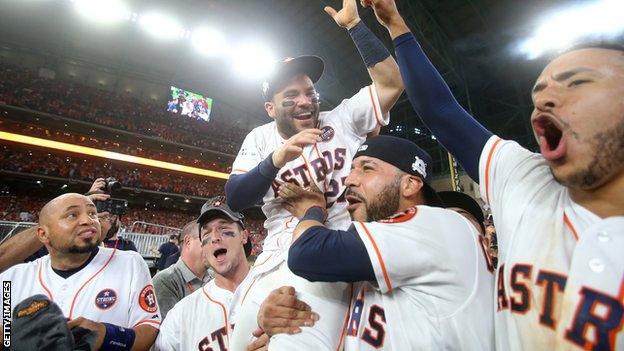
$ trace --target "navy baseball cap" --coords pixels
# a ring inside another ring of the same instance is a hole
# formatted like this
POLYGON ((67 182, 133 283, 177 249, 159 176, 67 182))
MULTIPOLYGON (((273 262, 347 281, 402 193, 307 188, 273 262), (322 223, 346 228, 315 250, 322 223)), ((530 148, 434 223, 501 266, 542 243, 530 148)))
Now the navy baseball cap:
POLYGON ((446 208, 454 207, 462 209, 466 211, 472 215, 477 221, 484 233, 485 232, 485 228, 483 223, 485 218, 481 207, 477 201, 467 194, 462 192, 454 191, 443 191, 438 193, 446 208))
MULTIPOLYGON (((239 224, 243 230, 245 228, 243 220, 244 217, 241 213, 233 211, 228 205, 224 196, 218 196, 209 199, 202 207, 197 222, 201 226, 215 217, 226 217, 239 224)), ((252 246, 250 238, 248 238, 248 242, 244 244, 244 248, 246 256, 251 255, 252 246)))
POLYGON ((319 80, 324 70, 324 62, 320 57, 311 55, 306 55, 293 58, 291 57, 285 58, 277 62, 274 73, 267 79, 263 82, 262 91, 265 101, 270 101, 275 93, 292 77, 298 74, 306 74, 314 84, 319 80))
POLYGON ((358 149, 353 158, 354 159, 360 156, 367 156, 379 159, 392 165, 404 172, 413 175, 419 176, 424 182, 423 189, 426 205, 438 207, 444 207, 444 203, 440 198, 437 193, 430 185, 432 173, 432 160, 428 153, 409 140, 386 135, 379 135, 366 140, 358 149))

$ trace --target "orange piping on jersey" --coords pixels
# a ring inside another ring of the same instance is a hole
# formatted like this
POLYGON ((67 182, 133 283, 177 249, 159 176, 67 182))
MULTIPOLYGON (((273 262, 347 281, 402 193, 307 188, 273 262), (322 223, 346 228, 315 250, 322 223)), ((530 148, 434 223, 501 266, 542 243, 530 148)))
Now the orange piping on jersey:
POLYGON ((578 241, 579 236, 574 226, 565 212, 563 218, 565 225, 569 228, 573 235, 576 240, 578 241))
POLYGON ((147 320, 142 320, 136 323, 132 328, 135 328, 141 325, 146 324, 154 324, 158 325, 162 324, 158 320, 146 319, 147 320))
POLYGON ((383 126, 382 120, 380 118, 378 112, 377 105, 376 105, 372 89, 372 85, 370 86, 368 86, 369 94, 373 108, 374 113, 377 123, 381 126, 383 126))
POLYGON ((232 172, 236 172, 247 173, 248 171, 249 170, 238 169, 234 169, 230 172, 234 173, 232 172))
POLYGON ((353 294, 354 290, 353 287, 353 283, 351 283, 350 286, 350 299, 347 312, 345 318, 341 332, 338 345, 337 346, 336 351, 340 350, 343 343, 344 338, 347 332, 348 324, 351 314, 351 308, 353 300, 353 294))
POLYGON ((387 273, 386 267, 378 247, 373 237, 367 227, 361 222, 359 222, 362 227, 367 235, 368 238, 372 244, 378 259, 379 260, 383 275, 385 283, 388 288, 388 292, 392 291, 392 286, 389 277, 387 273))
POLYGON ((494 144, 491 148, 487 158, 485 172, 485 180, 486 198, 488 205, 490 202, 490 198, 489 193, 490 189, 489 182, 490 167, 493 155, 496 148, 499 143, 503 139, 498 138, 494 144))
POLYGON ((273 257, 274 254, 271 254, 271 255, 267 257, 268 258, 263 261, 264 262, 254 264, 254 267, 256 267, 260 266, 269 261, 269 259, 273 257))
POLYGON ((42 269, 42 262, 40 261, 38 265, 38 279, 40 284, 46 292, 47 293, 50 300, 53 301, 53 297, 52 294, 45 284, 44 284, 41 273, 42 269))
POLYGON ((241 304, 240 302, 241 306, 245 300, 247 295, 257 280, 257 278, 254 278, 253 282, 250 285, 247 289, 247 290, 243 296, 242 300, 241 298, 241 304))
POLYGON ((294 216, 291 215, 289 219, 290 220, 287 220, 284 224, 284 229, 287 229, 288 228, 288 224, 293 221, 294 217, 294 216))
POLYGON ((77 298, 83 288, 101 272, 105 269, 110 262, 114 256, 117 250, 117 248, 115 248, 108 259, 102 267, 86 281, 85 281, 75 294, 71 305, 69 314, 68 318, 72 321, 73 310, 77 298))
POLYGON ((228 345, 229 343, 229 331, 230 325, 228 321, 227 315, 227 311, 225 307, 222 303, 211 298, 206 291, 205 286, 202 290, 204 294, 208 299, 210 301, 220 306, 223 312, 224 319, 225 323, 225 328, 226 338, 228 338, 228 345))

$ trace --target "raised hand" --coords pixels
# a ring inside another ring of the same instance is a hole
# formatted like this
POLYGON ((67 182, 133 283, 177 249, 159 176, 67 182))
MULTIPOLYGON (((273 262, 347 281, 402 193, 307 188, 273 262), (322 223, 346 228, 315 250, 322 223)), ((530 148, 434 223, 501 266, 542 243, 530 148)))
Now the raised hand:
POLYGON ((320 129, 306 129, 290 137, 281 147, 274 151, 272 158, 273 164, 278 168, 282 168, 287 163, 295 159, 301 155, 305 146, 314 144, 320 140, 320 136, 322 132, 320 129))
POLYGON ((389 29, 395 38, 399 33, 392 33, 400 31, 405 33, 408 29, 398 11, 395 0, 361 0, 360 2, 363 8, 370 7, 373 9, 378 22, 389 29))
POLYGON ((360 22, 360 18, 358 14, 356 0, 343 0, 343 7, 338 12, 333 8, 329 6, 325 6, 324 10, 327 14, 331 16, 338 25, 346 29, 350 29, 360 22))

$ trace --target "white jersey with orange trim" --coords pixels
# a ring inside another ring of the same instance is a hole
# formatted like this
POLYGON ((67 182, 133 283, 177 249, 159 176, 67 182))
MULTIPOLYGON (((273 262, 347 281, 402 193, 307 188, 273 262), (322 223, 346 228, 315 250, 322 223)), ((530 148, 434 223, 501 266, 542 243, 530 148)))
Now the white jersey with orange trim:
MULTIPOLYGON (((257 326, 256 316, 261 303, 272 290, 284 285, 294 286, 298 293, 298 297, 310 305, 322 317, 313 328, 305 328, 301 334, 290 336, 281 334, 272 338, 271 345, 272 350, 290 350, 297 347, 313 347, 317 350, 333 350, 341 341, 341 333, 348 310, 350 292, 348 283, 312 283, 293 274, 285 262, 292 238, 292 233, 298 222, 282 205, 281 200, 274 195, 279 184, 275 181, 264 197, 263 211, 267 218, 265 224, 268 234, 263 245, 263 250, 252 270, 235 295, 231 315, 236 325, 231 340, 232 351, 243 350, 257 326)), ((383 117, 375 87, 371 85, 363 88, 350 99, 344 99, 334 110, 319 113, 319 127, 323 132, 323 141, 304 148, 302 156, 286 164, 277 174, 276 181, 290 182, 307 187, 313 182, 326 194, 328 207, 328 218, 326 222, 331 229, 348 230, 350 220, 343 194, 345 188, 344 182, 350 171, 352 158, 369 133, 379 125, 388 125, 389 113, 383 117)), ((286 141, 278 133, 275 121, 253 129, 245 139, 234 163, 232 174, 239 174, 251 170, 286 141)))
POLYGON ((425 206, 416 206, 385 220, 371 223, 354 222, 355 227, 365 245, 375 272, 376 281, 356 284, 346 331, 345 350, 494 350, 494 314, 492 300, 492 292, 494 285, 493 268, 480 236, 472 224, 459 214, 449 210, 425 206))
MULTIPOLYGON (((289 182, 306 187, 313 182, 326 194, 328 205, 328 223, 332 228, 346 229, 350 223, 346 202, 342 196, 345 188, 344 182, 350 171, 351 160, 357 149, 366 139, 366 135, 379 125, 386 126, 390 120, 388 114, 383 118, 375 88, 371 85, 363 88, 350 99, 345 99, 333 110, 319 113, 319 128, 324 132, 322 135, 323 141, 305 147, 302 155, 281 168, 276 177, 278 182, 289 182)), ((277 251, 282 252, 287 250, 290 245, 292 233, 298 222, 282 205, 281 200, 274 195, 279 183, 275 181, 264 197, 262 209, 267 219, 264 224, 268 233, 263 245, 263 253, 258 259, 259 263, 277 251)), ((244 173, 255 167, 285 142, 278 132, 275 121, 254 129, 247 135, 232 166, 232 175, 244 173)))
POLYGON ((530 152, 516 143, 493 136, 486 144, 480 158, 480 180, 482 197, 491 207, 498 238, 498 267, 495 298, 496 341, 498 350, 619 350, 624 349, 624 307, 624 216, 601 218, 571 200, 568 189, 555 180, 545 159, 539 154, 530 152))
POLYGON ((202 287, 180 301, 169 311, 161 326, 155 345, 156 350, 170 351, 179 350, 202 350, 225 351, 229 349, 229 337, 231 333, 233 324, 229 319, 229 311, 233 295, 231 291, 218 287, 214 278, 202 287))
POLYGON ((17 265, 0 274, 0 281, 11 281, 11 295, 13 307, 30 296, 38 294, 45 295, 59 306, 66 318, 71 319, 82 317, 98 322, 105 322, 128 328, 132 328, 146 324, 158 329, 160 324, 160 315, 148 268, 141 256, 135 252, 99 247, 98 252, 88 265, 67 278, 60 277, 52 268, 49 254, 31 262, 17 265))

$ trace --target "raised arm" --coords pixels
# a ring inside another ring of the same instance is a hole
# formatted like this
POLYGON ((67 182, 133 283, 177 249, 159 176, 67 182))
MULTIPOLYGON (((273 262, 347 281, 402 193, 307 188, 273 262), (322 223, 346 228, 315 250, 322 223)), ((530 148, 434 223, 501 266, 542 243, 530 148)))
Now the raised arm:
POLYGON ((372 7, 379 22, 387 28, 393 40, 398 63, 405 88, 410 101, 415 110, 440 143, 455 156, 473 180, 478 181, 478 168, 479 158, 485 144, 492 134, 478 122, 457 102, 448 86, 424 53, 398 11, 394 0, 364 0, 363 5, 372 7))
POLYGON ((338 11, 329 6, 325 7, 325 11, 329 14, 340 27, 347 29, 363 59, 371 78, 375 85, 381 110, 384 115, 389 112, 400 96, 403 91, 403 86, 397 63, 380 41, 365 25, 360 19, 357 10, 356 0, 343 0, 343 7, 338 11))
POLYGON ((31 255, 38 251, 43 245, 36 235, 37 226, 22 231, 14 235, 1 245, 0 246, 0 272, 4 271, 12 266, 23 262, 31 255))

